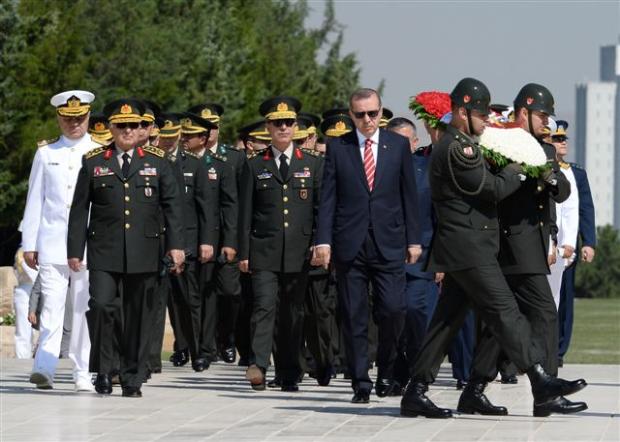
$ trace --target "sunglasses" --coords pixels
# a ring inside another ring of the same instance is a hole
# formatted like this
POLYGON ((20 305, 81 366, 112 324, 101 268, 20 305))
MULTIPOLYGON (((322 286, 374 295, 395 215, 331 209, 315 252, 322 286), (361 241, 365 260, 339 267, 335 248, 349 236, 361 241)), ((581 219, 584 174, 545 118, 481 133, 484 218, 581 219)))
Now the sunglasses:
POLYGON ((152 122, 146 121, 141 121, 140 123, 140 127, 143 128, 147 128, 153 124, 152 122))
POLYGON ((352 112, 355 118, 358 119, 362 119, 367 115, 369 116, 368 117, 372 119, 376 118, 379 114, 380 110, 371 110, 373 111, 352 112))
POLYGON ((140 127, 141 123, 135 122, 126 122, 122 123, 114 123, 114 126, 119 129, 124 129, 128 128, 133 129, 138 129, 136 128, 140 127))
POLYGON ((558 143, 564 142, 568 139, 567 138, 566 136, 552 136, 552 140, 555 142, 560 142, 558 143))
POLYGON ((294 119, 276 119, 278 120, 273 120, 269 121, 269 123, 277 127, 282 127, 280 126, 284 125, 288 127, 292 127, 295 124, 296 120, 294 119))

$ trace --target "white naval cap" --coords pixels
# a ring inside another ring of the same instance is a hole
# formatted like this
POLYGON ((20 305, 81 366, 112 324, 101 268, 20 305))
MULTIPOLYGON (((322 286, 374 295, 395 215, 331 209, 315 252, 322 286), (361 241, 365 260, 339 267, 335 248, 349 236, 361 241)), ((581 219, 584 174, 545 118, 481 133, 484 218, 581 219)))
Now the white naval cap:
POLYGON ((91 92, 80 90, 71 90, 63 92, 54 95, 49 102, 57 109, 57 113, 62 116, 82 116, 89 112, 90 108, 90 103, 94 101, 95 95, 91 92))
POLYGON ((548 119, 548 123, 546 126, 548 129, 550 134, 552 135, 556 133, 558 128, 556 121, 553 118, 549 117, 548 119))

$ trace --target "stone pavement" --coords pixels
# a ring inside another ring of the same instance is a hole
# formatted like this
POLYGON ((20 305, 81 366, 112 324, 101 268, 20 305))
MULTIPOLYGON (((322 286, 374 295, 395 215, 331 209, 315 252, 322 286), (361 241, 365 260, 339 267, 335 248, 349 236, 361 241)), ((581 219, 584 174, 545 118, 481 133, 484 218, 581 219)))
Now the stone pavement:
MULTIPOLYGON (((488 389, 490 399, 509 408, 510 416, 499 418, 463 415, 447 420, 435 420, 420 418, 402 418, 398 416, 399 398, 380 399, 371 395, 371 404, 358 406, 349 403, 351 392, 347 382, 339 377, 328 387, 318 387, 313 379, 305 379, 298 394, 275 391, 253 392, 243 379, 243 368, 217 363, 204 373, 194 373, 189 367, 175 368, 166 362, 163 374, 157 375, 143 387, 143 399, 121 398, 118 386, 111 397, 74 393, 68 361, 61 360, 54 391, 36 391, 27 380, 32 361, 1 358, 0 363, 0 441, 194 441, 203 440, 356 441, 514 441, 620 441, 620 365, 573 365, 562 368, 560 374, 569 379, 582 376, 588 380, 589 387, 570 398, 589 402, 590 409, 577 415, 536 418, 531 417, 531 399, 527 377, 520 377, 517 385, 491 384, 488 389)), ((444 366, 436 385, 430 391, 431 398, 442 406, 455 408, 459 395, 449 374, 449 366, 444 366)))

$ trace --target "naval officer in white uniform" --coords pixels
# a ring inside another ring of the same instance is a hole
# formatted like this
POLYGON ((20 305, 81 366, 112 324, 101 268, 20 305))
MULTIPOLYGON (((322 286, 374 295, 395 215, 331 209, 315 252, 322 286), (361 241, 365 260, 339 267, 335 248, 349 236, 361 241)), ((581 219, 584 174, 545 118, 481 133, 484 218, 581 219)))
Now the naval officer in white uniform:
POLYGON ((30 173, 28 195, 22 225, 22 244, 24 260, 31 268, 39 270, 42 288, 43 306, 40 318, 40 336, 30 380, 38 389, 51 389, 58 361, 62 336, 65 305, 68 287, 73 300, 72 332, 69 355, 74 364, 75 391, 93 391, 89 368, 90 341, 85 313, 88 309, 89 290, 88 285, 88 273, 85 265, 76 273, 67 266, 67 239, 68 219, 78 174, 84 154, 101 144, 93 140, 87 131, 91 104, 95 97, 90 91, 72 90, 57 94, 51 98, 51 104, 56 107, 57 119, 62 135, 57 139, 39 142, 30 173))

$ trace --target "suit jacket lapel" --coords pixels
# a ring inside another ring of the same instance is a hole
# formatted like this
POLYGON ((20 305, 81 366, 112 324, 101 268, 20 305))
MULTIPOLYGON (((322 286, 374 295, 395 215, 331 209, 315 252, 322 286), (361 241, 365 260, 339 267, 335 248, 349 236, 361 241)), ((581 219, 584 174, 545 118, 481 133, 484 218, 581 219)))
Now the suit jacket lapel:
POLYGON ((375 174, 374 181, 374 188, 376 188, 380 181, 382 177, 385 170, 385 164, 388 159, 388 151, 389 149, 387 145, 384 141, 384 137, 380 129, 377 150, 377 154, 375 174))
POLYGON ((359 142, 356 131, 352 131, 351 134, 352 134, 349 141, 349 146, 346 147, 348 151, 353 164, 353 168, 358 171, 358 175, 365 187, 367 191, 371 192, 370 191, 364 168, 362 156, 361 157, 359 142))
POLYGON ((139 156, 138 152, 138 148, 137 147, 134 151, 130 161, 130 166, 127 178, 128 179, 138 171, 142 166, 144 159, 139 156))
MULTIPOLYGON (((263 154, 263 160, 262 158, 263 166, 264 168, 268 170, 277 181, 282 182, 283 182, 283 180, 280 176, 280 174, 275 162, 275 159, 273 155, 273 152, 269 152, 269 158, 267 159, 264 158, 265 154, 263 154)), ((267 148, 271 150, 271 147, 267 148)))
POLYGON ((113 144, 111 147, 112 151, 111 157, 104 161, 106 161, 108 166, 117 176, 122 182, 123 178, 122 172, 117 158, 117 152, 116 148, 113 144))

